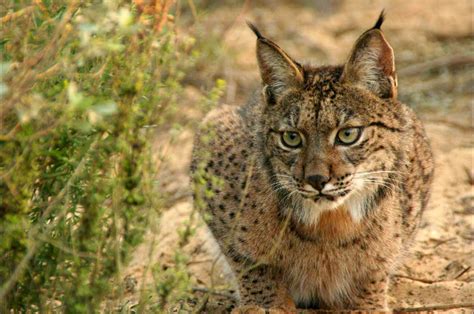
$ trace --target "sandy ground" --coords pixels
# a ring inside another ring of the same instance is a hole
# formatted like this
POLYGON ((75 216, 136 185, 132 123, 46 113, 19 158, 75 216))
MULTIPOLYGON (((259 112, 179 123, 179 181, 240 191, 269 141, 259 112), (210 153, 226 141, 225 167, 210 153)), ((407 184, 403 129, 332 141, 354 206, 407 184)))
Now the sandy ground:
MULTIPOLYGON (((223 103, 241 104, 259 82, 254 53, 255 40, 244 24, 245 18, 254 21, 269 37, 273 38, 297 60, 310 60, 316 64, 343 62, 352 44, 360 33, 373 24, 381 8, 385 8, 388 14, 383 28, 395 51, 399 72, 400 98, 415 108, 423 119, 435 154, 436 170, 430 203, 426 211, 412 251, 408 254, 393 280, 390 290, 390 304, 393 308, 474 302, 474 263, 473 246, 474 234, 473 143, 472 89, 473 83, 472 64, 454 62, 457 56, 472 56, 473 41, 472 24, 472 2, 468 1, 332 1, 333 5, 328 5, 323 1, 299 1, 295 4, 289 1, 262 1, 244 6, 220 6, 209 11, 204 23, 208 25, 226 25, 226 31, 222 33, 222 42, 229 53, 225 59, 216 61, 217 72, 214 77, 224 77, 228 83, 223 103), (434 63, 424 68, 419 65, 431 60, 441 60, 441 67, 434 63)), ((149 232, 146 243, 139 247, 126 272, 127 280, 141 286, 144 277, 151 280, 150 272, 144 273, 148 265, 159 261, 165 265, 173 265, 172 256, 178 242, 177 230, 189 221, 192 207, 189 189, 188 171, 193 134, 191 130, 185 130, 174 144, 168 147, 158 180, 161 188, 170 195, 169 208, 163 214, 159 227, 149 232)), ((232 277, 213 240, 199 217, 195 217, 196 234, 184 248, 191 258, 187 264, 195 287, 206 287, 211 290, 225 291, 233 287, 232 277)), ((192 84, 187 87, 188 103, 200 97, 200 87, 192 84)), ((190 121, 200 119, 200 114, 190 109, 186 114, 190 121)), ((137 299, 137 289, 131 289, 127 295, 130 300, 137 299)), ((155 146, 158 152, 165 146, 159 136, 155 146)), ((211 306, 204 311, 213 312, 211 306)))

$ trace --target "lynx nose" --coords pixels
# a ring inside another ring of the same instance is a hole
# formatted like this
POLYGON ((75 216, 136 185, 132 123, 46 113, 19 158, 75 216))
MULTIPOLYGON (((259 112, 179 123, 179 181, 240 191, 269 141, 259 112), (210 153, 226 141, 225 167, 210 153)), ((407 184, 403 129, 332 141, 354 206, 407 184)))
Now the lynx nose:
POLYGON ((313 187, 317 190, 321 192, 325 185, 330 179, 331 178, 321 175, 311 175, 306 178, 306 181, 313 187))

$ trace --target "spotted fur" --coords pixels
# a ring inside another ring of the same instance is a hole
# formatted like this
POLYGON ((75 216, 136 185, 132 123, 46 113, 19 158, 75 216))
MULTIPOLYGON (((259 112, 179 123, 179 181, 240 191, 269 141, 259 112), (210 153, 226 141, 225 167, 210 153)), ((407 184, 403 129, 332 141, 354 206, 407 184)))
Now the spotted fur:
POLYGON ((196 206, 201 210, 209 227, 234 271, 238 281, 241 309, 270 308, 292 313, 298 306, 328 309, 387 309, 386 293, 390 277, 412 238, 428 200, 433 168, 431 151, 421 123, 411 109, 396 99, 396 77, 392 50, 380 29, 383 20, 382 16, 373 28, 364 33, 357 41, 345 65, 318 67, 300 65, 278 46, 251 26, 257 36, 257 57, 262 79, 262 89, 243 107, 223 106, 211 112, 203 122, 194 147, 192 169, 196 206), (338 131, 349 127, 361 128, 360 138, 351 145, 338 145, 338 131), (282 133, 291 129, 301 135, 303 145, 293 150, 282 147, 282 133), (315 188, 310 176, 328 178, 320 192, 315 188))

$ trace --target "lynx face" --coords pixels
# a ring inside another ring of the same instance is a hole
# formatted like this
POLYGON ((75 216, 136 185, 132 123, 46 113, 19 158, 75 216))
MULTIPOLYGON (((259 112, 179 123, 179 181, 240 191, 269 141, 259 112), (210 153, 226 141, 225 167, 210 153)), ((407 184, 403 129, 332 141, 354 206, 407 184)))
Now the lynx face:
POLYGON ((396 168, 401 145, 399 135, 390 121, 392 113, 375 97, 357 90, 334 85, 334 97, 326 97, 314 91, 297 91, 286 94, 276 106, 268 109, 266 153, 271 166, 275 188, 280 194, 284 201, 292 202, 296 208, 302 221, 315 222, 320 211, 334 209, 344 204, 350 204, 352 217, 358 220, 364 215, 364 209, 378 191, 393 188, 397 172, 396 168))
POLYGON ((302 223, 309 224, 317 223, 320 212, 345 206, 355 221, 360 220, 370 208, 371 202, 395 189, 400 166, 398 161, 403 151, 401 132, 404 127, 404 112, 400 105, 389 100, 396 97, 396 80, 392 50, 377 25, 359 38, 346 64, 340 67, 325 67, 321 68, 305 67, 294 61, 276 44, 258 34, 257 55, 264 85, 263 92, 266 105, 261 128, 262 136, 266 139, 263 146, 273 182, 273 188, 279 194, 281 202, 292 204, 293 213, 302 223))

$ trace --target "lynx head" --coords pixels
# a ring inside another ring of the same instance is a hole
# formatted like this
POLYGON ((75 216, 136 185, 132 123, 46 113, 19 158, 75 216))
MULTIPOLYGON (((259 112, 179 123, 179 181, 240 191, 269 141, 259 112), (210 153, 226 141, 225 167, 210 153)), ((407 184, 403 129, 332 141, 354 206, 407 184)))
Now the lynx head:
POLYGON ((290 208, 301 223, 310 224, 317 223, 320 212, 345 206, 355 221, 359 221, 381 197, 392 191, 403 162, 403 138, 406 127, 405 110, 396 100, 397 88, 393 51, 381 31, 384 16, 382 12, 374 27, 362 34, 356 42, 344 66, 315 67, 302 65, 294 60, 275 43, 264 37, 253 25, 248 24, 257 36, 257 58, 263 85, 262 94, 263 112, 259 129, 262 149, 266 165, 271 175, 273 186, 285 208, 290 208))

